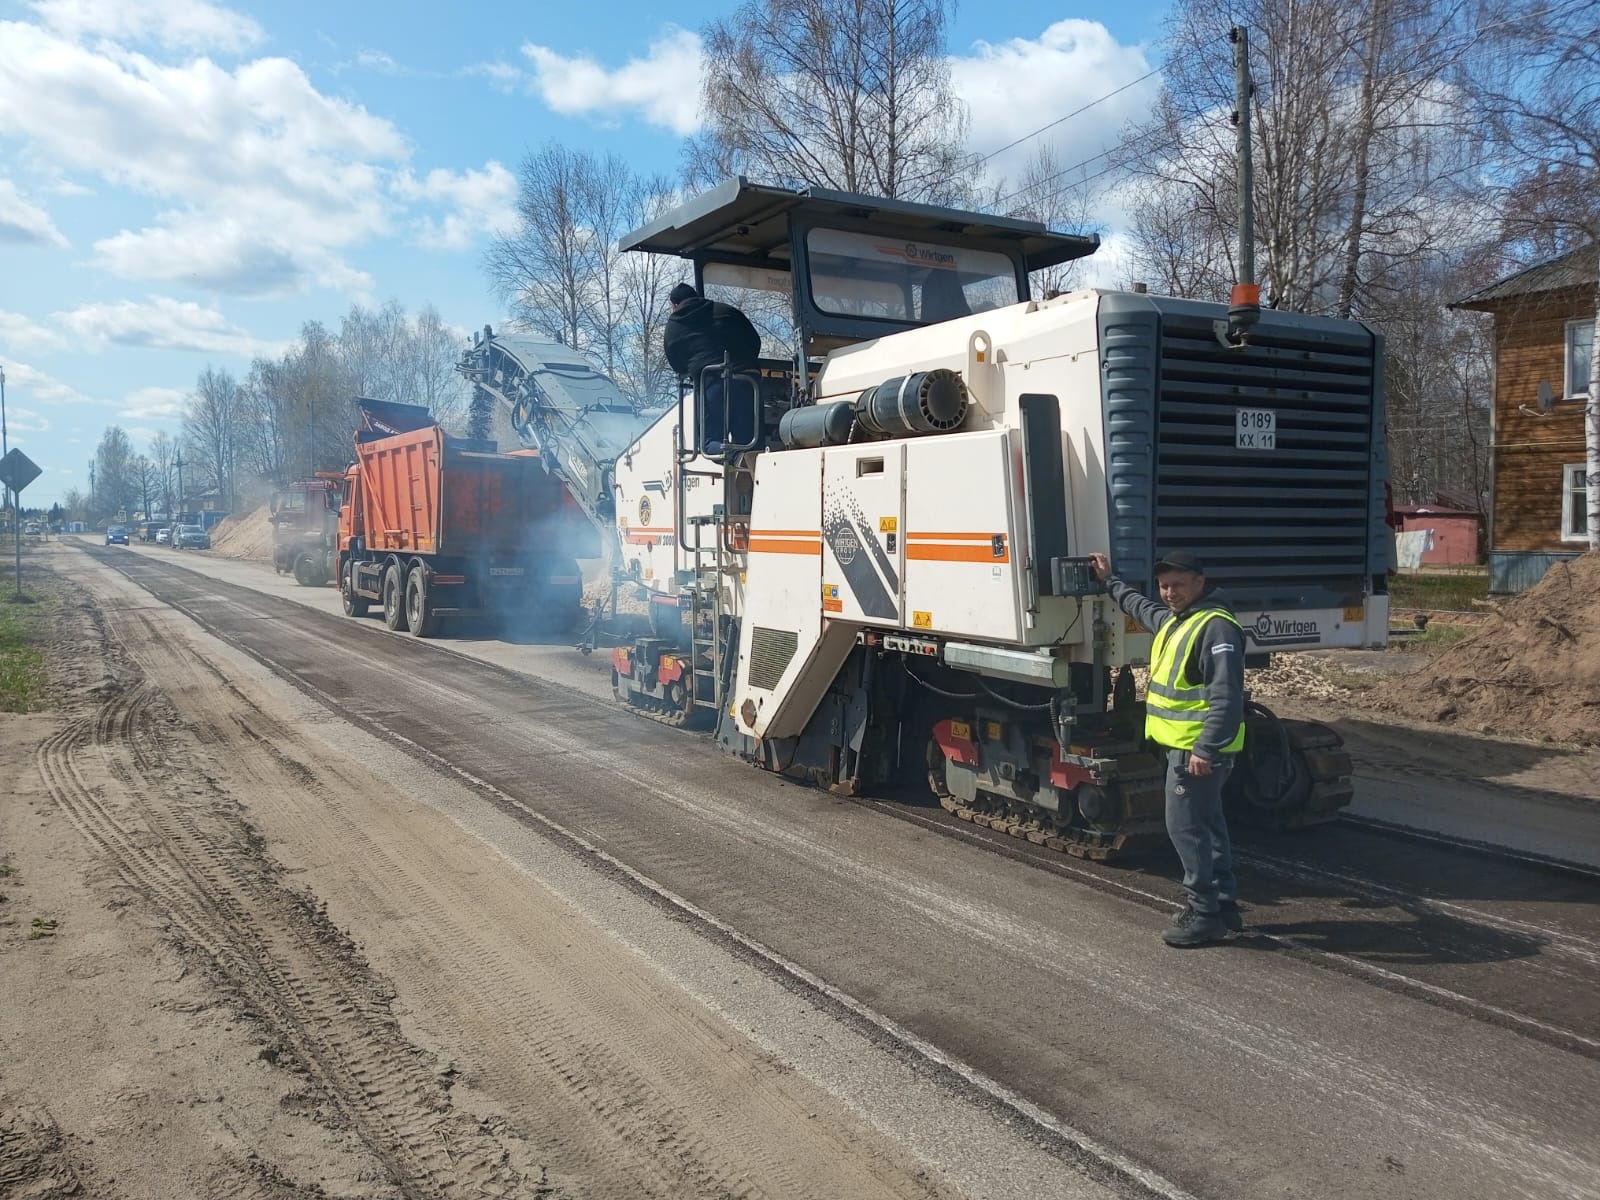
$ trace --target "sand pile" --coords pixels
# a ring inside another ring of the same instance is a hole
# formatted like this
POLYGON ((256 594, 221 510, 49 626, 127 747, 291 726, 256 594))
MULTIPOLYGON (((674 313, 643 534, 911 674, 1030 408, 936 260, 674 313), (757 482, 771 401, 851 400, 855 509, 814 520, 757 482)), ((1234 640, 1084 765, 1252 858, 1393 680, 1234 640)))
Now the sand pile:
POLYGON ((212 550, 225 557, 270 563, 272 559, 272 542, 273 526, 268 522, 269 508, 265 504, 241 515, 224 518, 211 531, 212 550))
POLYGON ((1537 586, 1496 606, 1491 616, 1464 639, 1437 653, 1418 669, 1383 680, 1369 695, 1371 705, 1416 719, 1467 723, 1473 727, 1600 746, 1600 553, 1587 553, 1574 560, 1555 563, 1537 586))

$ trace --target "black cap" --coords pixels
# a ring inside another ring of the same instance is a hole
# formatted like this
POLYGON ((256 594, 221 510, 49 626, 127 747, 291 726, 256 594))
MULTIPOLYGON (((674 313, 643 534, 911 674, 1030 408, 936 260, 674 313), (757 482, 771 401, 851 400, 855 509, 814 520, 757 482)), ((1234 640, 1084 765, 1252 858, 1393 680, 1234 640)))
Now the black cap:
POLYGON ((1157 572, 1165 568, 1184 570, 1204 575, 1204 565, 1200 558, 1191 552, 1180 549, 1174 549, 1160 556, 1154 564, 1157 572))
POLYGON ((676 304, 691 299, 698 298, 699 294, 691 283, 681 282, 673 287, 669 294, 669 302, 676 304))

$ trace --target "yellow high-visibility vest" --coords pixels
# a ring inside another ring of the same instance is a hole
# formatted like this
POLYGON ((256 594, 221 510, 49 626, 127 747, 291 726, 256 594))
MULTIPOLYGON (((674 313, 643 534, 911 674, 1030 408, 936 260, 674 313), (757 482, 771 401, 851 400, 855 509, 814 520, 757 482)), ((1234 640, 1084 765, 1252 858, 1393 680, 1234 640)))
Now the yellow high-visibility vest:
MULTIPOLYGON (((1241 654, 1243 646, 1243 631, 1234 615, 1221 608, 1205 608, 1169 620, 1158 632, 1154 642, 1146 702, 1145 736, 1163 746, 1190 751, 1197 743, 1209 710, 1203 682, 1189 679, 1184 675, 1193 645, 1205 624, 1215 616, 1225 619, 1239 630, 1241 654)), ((1243 747, 1246 727, 1242 719, 1235 735, 1222 750, 1234 753, 1243 747)))

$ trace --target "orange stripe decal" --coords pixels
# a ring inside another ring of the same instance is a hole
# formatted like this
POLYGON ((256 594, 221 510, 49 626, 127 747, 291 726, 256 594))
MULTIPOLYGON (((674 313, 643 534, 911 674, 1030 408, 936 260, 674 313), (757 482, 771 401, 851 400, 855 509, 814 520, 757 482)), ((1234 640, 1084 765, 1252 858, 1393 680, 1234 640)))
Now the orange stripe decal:
POLYGON ((817 541, 773 539, 753 536, 749 539, 748 550, 753 553, 797 554, 814 556, 820 555, 821 549, 820 537, 817 541))
POLYGON ((752 528, 749 533, 753 537, 787 537, 820 539, 820 530, 792 530, 762 529, 752 528))
POLYGON ((991 542, 997 534, 990 532, 978 532, 964 531, 962 532, 909 532, 905 535, 908 541, 923 540, 966 541, 974 541, 991 542))
POLYGON ((992 545, 958 545, 931 543, 927 544, 908 544, 905 551, 907 559, 916 560, 958 562, 982 562, 998 564, 1010 562, 1009 546, 998 555, 993 554, 992 545))

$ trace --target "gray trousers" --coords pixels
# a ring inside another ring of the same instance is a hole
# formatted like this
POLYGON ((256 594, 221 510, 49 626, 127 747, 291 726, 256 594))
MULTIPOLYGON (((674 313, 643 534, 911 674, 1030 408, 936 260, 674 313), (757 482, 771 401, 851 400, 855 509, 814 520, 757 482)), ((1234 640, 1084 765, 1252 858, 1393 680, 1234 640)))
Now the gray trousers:
POLYGON ((1166 829, 1184 867, 1183 886, 1193 909, 1207 915, 1217 914, 1221 902, 1237 900, 1237 887, 1233 869, 1230 840, 1223 808, 1222 790, 1233 765, 1233 755, 1224 755, 1214 763, 1211 774, 1199 777, 1188 773, 1189 751, 1169 748, 1165 796, 1166 829))

